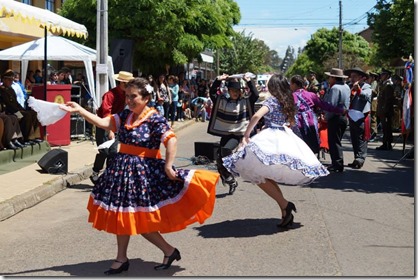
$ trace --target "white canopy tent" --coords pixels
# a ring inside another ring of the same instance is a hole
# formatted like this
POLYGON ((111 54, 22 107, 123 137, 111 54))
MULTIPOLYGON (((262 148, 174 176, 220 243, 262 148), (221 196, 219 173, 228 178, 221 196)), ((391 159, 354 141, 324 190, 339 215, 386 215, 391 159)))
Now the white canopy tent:
MULTIPOLYGON (((96 61, 96 50, 90 48, 65 38, 58 36, 47 36, 47 59, 54 61, 83 61, 86 69, 87 82, 89 86, 96 110, 99 105, 100 107, 101 99, 100 93, 96 94, 93 70, 93 61, 96 61)), ((23 82, 25 80, 29 61, 34 60, 44 60, 44 38, 39 39, 0 51, 0 60, 10 60, 21 61, 22 65, 21 76, 23 82)), ((112 59, 109 55, 108 58, 108 76, 112 88, 115 87, 115 80, 113 79, 114 73, 112 59)))
POLYGON ((24 25, 31 25, 42 28, 46 28, 46 30, 56 35, 61 34, 68 36, 73 36, 87 38, 88 34, 86 27, 59 15, 48 10, 16 1, 10 0, 0 0, 0 18, 13 18, 17 24, 24 25))

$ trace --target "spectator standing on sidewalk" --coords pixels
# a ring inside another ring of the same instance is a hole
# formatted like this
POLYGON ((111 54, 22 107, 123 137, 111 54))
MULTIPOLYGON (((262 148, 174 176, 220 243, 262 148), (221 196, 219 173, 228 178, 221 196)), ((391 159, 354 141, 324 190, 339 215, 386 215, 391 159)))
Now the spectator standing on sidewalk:
POLYGON ((167 120, 161 116, 153 109, 147 106, 153 89, 144 78, 136 78, 127 83, 125 99, 129 109, 125 109, 120 113, 101 118, 87 111, 74 101, 60 107, 69 112, 77 112, 89 122, 106 130, 118 131, 120 143, 120 149, 114 158, 107 166, 105 170, 92 190, 87 207, 89 214, 88 221, 92 223, 93 227, 116 235, 117 247, 117 255, 109 270, 105 271, 106 275, 118 274, 129 269, 130 263, 127 255, 127 251, 131 235, 141 234, 145 239, 160 249, 164 255, 162 263, 154 267, 155 270, 164 270, 169 268, 174 260, 181 260, 180 251, 165 240, 162 234, 183 230, 189 225, 196 222, 202 223, 211 216, 214 208, 216 189, 219 176, 216 172, 205 170, 197 170, 177 169, 173 164, 175 159, 177 147, 177 139, 167 120), (160 151, 161 144, 165 145, 165 156, 163 159, 160 151))
MULTIPOLYGON (((343 150, 341 142, 342 138, 347 127, 347 120, 346 116, 329 112, 325 112, 325 119, 327 123, 328 131, 328 141, 331 160, 331 166, 328 167, 328 171, 333 172, 342 172, 344 168, 343 150)), ((325 101, 334 106, 341 106, 345 108, 349 108, 350 102, 350 88, 343 80, 349 77, 343 74, 343 70, 338 68, 332 68, 330 72, 324 72, 328 76, 329 88, 324 96, 324 101, 325 101)))
MULTIPOLYGON (((110 115, 120 113, 124 109, 125 105, 125 89, 126 85, 129 81, 134 79, 133 74, 129 72, 124 71, 120 71, 118 74, 114 75, 114 78, 117 82, 117 86, 111 89, 103 95, 102 100, 101 106, 97 110, 97 115, 102 118, 106 117, 110 115)), ((99 150, 98 154, 96 154, 95 160, 93 166, 93 171, 90 179, 94 185, 98 180, 100 171, 102 170, 107 159, 111 158, 111 154, 115 154, 117 147, 117 141, 107 150, 99 150)), ((96 142, 97 146, 98 146, 107 141, 113 139, 117 140, 115 133, 111 130, 107 130, 107 131, 100 127, 96 127, 96 142)))
POLYGON ((347 165, 350 167, 356 169, 361 169, 365 161, 367 156, 368 142, 370 138, 370 114, 372 94, 371 86, 366 81, 368 77, 368 74, 358 67, 349 69, 344 72, 347 75, 349 75, 351 83, 350 84, 351 93, 350 110, 355 110, 358 112, 362 113, 362 117, 358 119, 354 119, 349 115, 349 124, 350 134, 354 155, 354 159, 352 163, 347 165))
POLYGON ((209 92, 213 104, 213 108, 207 132, 210 134, 221 137, 220 142, 220 147, 218 150, 216 161, 218 172, 220 173, 223 184, 229 185, 229 194, 233 194, 238 184, 233 174, 226 169, 223 164, 222 158, 232 154, 232 152, 239 144, 243 136, 249 122, 254 113, 254 103, 259 99, 259 94, 249 75, 245 74, 243 78, 247 84, 250 90, 249 96, 245 99, 243 96, 241 84, 237 79, 230 79, 227 81, 228 95, 222 93, 218 94, 218 89, 223 81, 228 80, 229 74, 224 74, 217 77, 213 83, 209 92))
POLYGON ((179 89, 178 80, 177 76, 171 75, 168 77, 168 81, 169 91, 171 95, 170 114, 171 126, 174 127, 174 123, 176 118, 177 110, 177 106, 179 98, 179 89))
POLYGON ((169 120, 170 106, 172 101, 171 98, 170 88, 169 87, 164 74, 159 75, 158 86, 158 96, 157 101, 162 100, 163 102, 163 111, 164 117, 168 120, 169 120))
POLYGON ((393 83, 390 78, 391 76, 391 71, 383 69, 380 75, 381 75, 382 84, 379 88, 379 93, 377 107, 377 114, 379 118, 382 125, 383 139, 382 138, 383 144, 375 149, 377 150, 391 150, 392 148, 393 137, 392 130, 392 120, 394 113, 394 104, 395 100, 393 83))

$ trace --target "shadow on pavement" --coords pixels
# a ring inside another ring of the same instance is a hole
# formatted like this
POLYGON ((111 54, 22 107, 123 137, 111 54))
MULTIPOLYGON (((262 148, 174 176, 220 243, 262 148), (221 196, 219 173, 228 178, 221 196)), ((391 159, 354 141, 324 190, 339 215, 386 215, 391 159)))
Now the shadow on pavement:
POLYGON ((199 231, 198 235, 207 238, 228 238, 232 237, 237 238, 243 238, 254 237, 264 235, 271 235, 276 234, 279 232, 295 229, 303 227, 300 223, 294 223, 291 227, 285 228, 280 228, 276 226, 280 221, 280 219, 272 218, 268 218, 266 219, 251 219, 229 220, 218 223, 205 225, 198 227, 194 227, 195 230, 199 231))
POLYGON ((70 185, 68 188, 74 189, 81 190, 85 192, 91 192, 93 187, 92 185, 88 184, 77 184, 73 185, 70 185))
POLYGON ((379 165, 382 161, 384 166, 377 169, 376 172, 371 172, 364 169, 356 170, 346 166, 343 173, 332 173, 325 177, 321 177, 309 186, 313 188, 334 189, 349 192, 354 191, 368 193, 397 193, 400 195, 405 196, 414 197, 414 161, 408 160, 401 161, 394 169, 393 166, 399 159, 395 154, 386 154, 384 155, 380 155, 379 158, 373 157, 368 158, 369 161, 379 161, 379 165))
MULTIPOLYGON (((51 271, 62 272, 67 273, 71 276, 86 277, 106 277, 104 273, 110 266, 113 260, 103 260, 103 261, 72 264, 35 269, 8 273, 0 273, 3 276, 36 276, 38 272, 42 275, 47 276, 44 272, 51 271)), ((169 269, 161 271, 155 271, 153 266, 161 264, 159 263, 145 261, 139 258, 134 259, 130 259, 130 265, 129 270, 120 274, 110 276, 114 277, 169 277, 180 271, 185 270, 174 263, 169 269)))

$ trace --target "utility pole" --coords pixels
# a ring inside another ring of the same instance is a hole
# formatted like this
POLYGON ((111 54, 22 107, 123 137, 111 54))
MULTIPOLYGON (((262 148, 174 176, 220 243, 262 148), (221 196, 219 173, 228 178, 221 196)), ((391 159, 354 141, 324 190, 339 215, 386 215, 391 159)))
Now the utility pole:
POLYGON ((339 0, 339 52, 338 67, 341 69, 343 69, 343 65, 342 48, 342 37, 343 33, 342 24, 342 0, 339 0))
POLYGON ((108 91, 108 68, 107 64, 108 52, 108 0, 97 0, 97 21, 96 48, 97 52, 96 57, 96 92, 95 96, 97 107, 100 107, 103 94, 108 91))

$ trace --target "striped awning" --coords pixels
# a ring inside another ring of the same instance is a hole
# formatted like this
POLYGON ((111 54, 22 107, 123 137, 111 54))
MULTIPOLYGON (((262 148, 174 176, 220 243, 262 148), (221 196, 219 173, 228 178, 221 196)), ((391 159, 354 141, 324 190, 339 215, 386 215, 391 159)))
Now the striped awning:
POLYGON ((12 18, 18 21, 35 26, 46 29, 53 34, 82 38, 87 38, 88 34, 87 29, 84 25, 77 23, 48 10, 29 5, 12 0, 0 0, 0 17, 5 18, 12 18))

